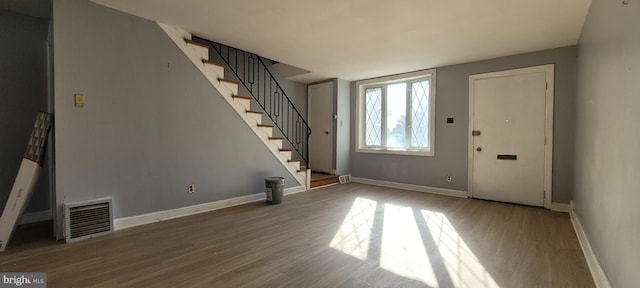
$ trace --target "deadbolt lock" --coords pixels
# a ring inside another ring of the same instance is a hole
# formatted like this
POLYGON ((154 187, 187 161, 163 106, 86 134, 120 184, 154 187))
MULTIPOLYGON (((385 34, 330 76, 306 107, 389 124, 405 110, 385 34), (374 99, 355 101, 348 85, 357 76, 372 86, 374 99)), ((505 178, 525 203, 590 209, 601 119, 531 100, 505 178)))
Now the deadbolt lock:
POLYGON ((482 150, 482 148, 481 147, 478 147, 477 146, 476 151, 481 152, 482 150))
POLYGON ((477 136, 481 135, 481 131, 479 130, 473 130, 472 132, 472 136, 477 136))

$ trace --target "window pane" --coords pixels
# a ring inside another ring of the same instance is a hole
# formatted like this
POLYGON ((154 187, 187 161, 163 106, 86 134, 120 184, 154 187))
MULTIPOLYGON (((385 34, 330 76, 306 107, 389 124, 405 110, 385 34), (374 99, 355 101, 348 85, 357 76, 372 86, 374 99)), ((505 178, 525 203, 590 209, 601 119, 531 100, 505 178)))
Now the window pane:
POLYGON ((406 117, 407 83, 397 83, 399 84, 388 85, 387 90, 386 105, 387 105, 386 118, 387 130, 386 147, 391 148, 407 148, 406 129, 406 117))
POLYGON ((412 124, 411 129, 411 146, 414 148, 420 148, 422 149, 429 148, 429 97, 430 85, 429 81, 412 82, 411 105, 411 120, 412 124))
POLYGON ((365 116, 366 120, 365 127, 365 146, 381 146, 382 112, 382 88, 368 88, 365 92, 365 116))

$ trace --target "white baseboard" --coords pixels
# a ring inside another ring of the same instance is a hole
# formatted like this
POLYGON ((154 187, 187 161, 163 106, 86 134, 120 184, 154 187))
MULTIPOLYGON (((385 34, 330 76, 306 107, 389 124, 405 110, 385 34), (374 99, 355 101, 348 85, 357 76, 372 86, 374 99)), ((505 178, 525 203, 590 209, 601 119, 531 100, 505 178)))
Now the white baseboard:
MULTIPOLYGON (((267 198, 265 193, 257 193, 249 195, 233 198, 206 203, 185 207, 139 215, 114 219, 114 230, 119 230, 152 223, 191 215, 216 210, 231 207, 254 202, 263 201, 267 198)), ((289 195, 306 191, 305 186, 295 186, 297 187, 286 188, 284 191, 284 195, 289 195)))
POLYGON ((339 185, 339 183, 330 183, 332 184, 328 184, 324 185, 311 188, 309 188, 309 190, 313 190, 329 187, 336 185, 339 185))
MULTIPOLYGON (((284 190, 284 195, 290 195, 308 191, 306 187, 301 185, 302 186, 299 186, 288 188, 284 190)), ((267 196, 263 194, 265 193, 260 193, 264 195, 265 197, 267 196)))
POLYGON ((393 188, 415 191, 441 195, 457 197, 466 198, 468 197, 468 193, 464 191, 455 190, 451 189, 439 188, 424 186, 409 184, 394 182, 378 180, 356 177, 351 177, 352 182, 393 188))
POLYGON ((592 249, 592 248, 579 219, 575 211, 575 207, 573 201, 570 201, 570 218, 576 233, 578 239, 581 246, 589 268, 597 288, 610 288, 612 287, 608 279, 597 258, 592 249))
POLYGON ((52 220, 52 214, 50 210, 45 211, 37 212, 23 214, 21 218, 20 217, 19 225, 23 224, 27 224, 40 222, 45 221, 52 220))
POLYGON ((551 205, 550 210, 560 212, 564 212, 569 213, 571 209, 570 205, 569 204, 559 203, 551 203, 551 205))

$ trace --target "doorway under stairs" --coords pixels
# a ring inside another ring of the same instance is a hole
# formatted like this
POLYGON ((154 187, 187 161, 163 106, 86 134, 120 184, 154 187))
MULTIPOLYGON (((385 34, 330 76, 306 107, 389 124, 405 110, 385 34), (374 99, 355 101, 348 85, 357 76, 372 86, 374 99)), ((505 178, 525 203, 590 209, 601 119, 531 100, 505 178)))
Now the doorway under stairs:
POLYGON ((314 188, 333 184, 339 183, 339 175, 328 174, 328 173, 312 171, 311 175, 310 188, 314 188))

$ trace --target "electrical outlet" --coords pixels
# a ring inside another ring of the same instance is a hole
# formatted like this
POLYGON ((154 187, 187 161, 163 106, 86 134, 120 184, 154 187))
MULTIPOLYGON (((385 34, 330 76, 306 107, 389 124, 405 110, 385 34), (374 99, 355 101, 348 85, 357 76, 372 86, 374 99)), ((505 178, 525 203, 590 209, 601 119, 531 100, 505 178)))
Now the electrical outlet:
POLYGON ((452 182, 452 177, 453 176, 449 175, 446 177, 446 181, 448 182, 452 182))
POLYGON ((188 187, 188 193, 190 194, 195 192, 195 188, 194 184, 189 184, 188 187))

